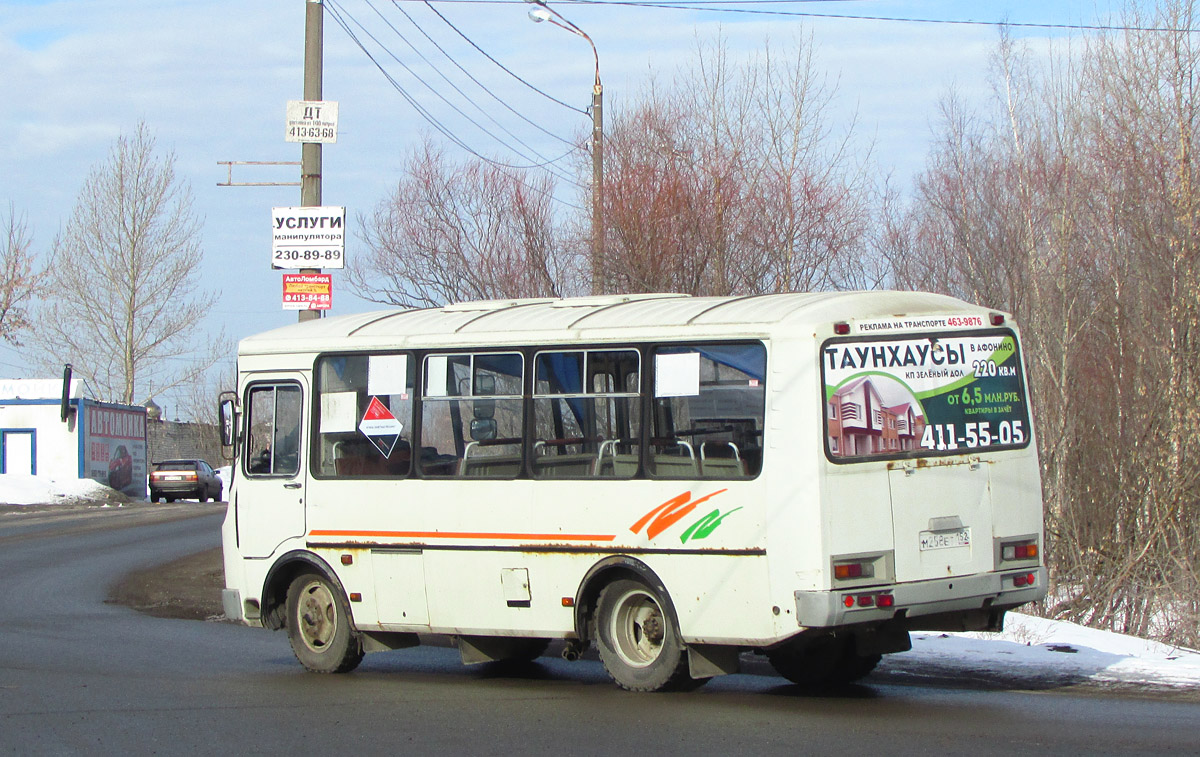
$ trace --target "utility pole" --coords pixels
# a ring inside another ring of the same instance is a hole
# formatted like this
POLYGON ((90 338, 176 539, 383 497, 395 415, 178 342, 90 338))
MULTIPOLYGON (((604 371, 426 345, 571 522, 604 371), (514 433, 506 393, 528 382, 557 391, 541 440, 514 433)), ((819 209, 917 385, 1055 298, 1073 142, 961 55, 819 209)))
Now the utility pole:
POLYGON ((596 76, 593 90, 592 107, 593 130, 592 137, 592 247, 591 252, 592 294, 604 294, 606 289, 603 260, 604 238, 603 209, 603 132, 602 101, 603 89, 599 75, 598 54, 596 60, 596 76))
MULTIPOLYGON (((323 0, 306 0, 303 97, 305 101, 322 101, 323 55, 323 0)), ((321 177, 322 173, 322 144, 306 142, 302 144, 301 169, 301 207, 319 207, 322 203, 321 177)), ((298 321, 303 322, 320 318, 321 310, 299 310, 298 321)), ((320 274, 320 269, 300 269, 301 274, 320 274)))

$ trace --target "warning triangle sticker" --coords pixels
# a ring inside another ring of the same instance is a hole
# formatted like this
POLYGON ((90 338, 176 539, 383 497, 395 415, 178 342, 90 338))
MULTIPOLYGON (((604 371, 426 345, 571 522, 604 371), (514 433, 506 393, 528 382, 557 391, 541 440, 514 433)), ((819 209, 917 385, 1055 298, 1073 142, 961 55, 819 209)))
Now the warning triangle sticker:
POLYGON ((372 398, 359 425, 359 429, 385 457, 389 456, 397 441, 403 429, 402 424, 376 396, 372 398))
POLYGON ((396 421, 395 417, 388 408, 384 406, 378 397, 372 397, 370 402, 364 414, 363 421, 387 420, 396 421))

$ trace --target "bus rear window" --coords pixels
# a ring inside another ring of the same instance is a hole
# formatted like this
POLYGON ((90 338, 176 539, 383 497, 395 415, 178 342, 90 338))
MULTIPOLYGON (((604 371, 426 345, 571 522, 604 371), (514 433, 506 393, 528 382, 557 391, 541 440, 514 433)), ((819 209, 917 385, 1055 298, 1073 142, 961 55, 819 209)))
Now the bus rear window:
POLYGON ((1026 447, 1031 439, 1028 404, 1024 388, 1019 350, 1015 335, 1006 329, 985 332, 943 333, 906 337, 833 339, 823 343, 821 357, 824 397, 826 455, 837 463, 871 458, 962 454, 977 450, 1026 447))

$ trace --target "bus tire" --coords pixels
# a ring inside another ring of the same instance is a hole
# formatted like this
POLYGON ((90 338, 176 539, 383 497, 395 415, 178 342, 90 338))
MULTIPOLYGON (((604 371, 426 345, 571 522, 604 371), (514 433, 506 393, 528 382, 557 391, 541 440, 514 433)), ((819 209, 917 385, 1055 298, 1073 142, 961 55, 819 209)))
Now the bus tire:
POLYGON ((883 658, 878 654, 863 656, 855 654, 846 654, 835 668, 830 678, 830 685, 844 685, 856 682, 871 673, 883 658))
POLYGON ((361 637, 351 628, 347 604, 338 587, 321 574, 306 571, 296 577, 289 586, 287 597, 287 630, 292 649, 299 662, 309 671, 319 673, 346 673, 357 667, 364 655, 361 637))
POLYGON ((692 680, 689 672, 688 657, 674 622, 658 592, 639 581, 622 578, 609 584, 600 592, 595 617, 595 637, 600 657, 606 670, 617 685, 629 691, 646 692, 684 689, 702 685, 707 679, 692 680))
POLYGON ((845 685, 855 682, 870 673, 881 659, 881 655, 858 656, 852 639, 830 635, 811 640, 806 643, 794 643, 769 651, 766 656, 778 674, 799 685, 814 688, 825 688, 845 685))

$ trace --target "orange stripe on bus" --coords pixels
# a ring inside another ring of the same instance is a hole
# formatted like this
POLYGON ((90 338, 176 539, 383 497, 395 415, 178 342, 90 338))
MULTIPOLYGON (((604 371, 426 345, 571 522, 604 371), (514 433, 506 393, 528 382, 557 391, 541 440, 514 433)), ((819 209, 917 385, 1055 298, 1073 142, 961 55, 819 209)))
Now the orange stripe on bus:
POLYGON ((311 530, 308 536, 340 537, 401 538, 450 539, 480 539, 542 541, 588 541, 608 542, 615 540, 615 535, 581 534, 535 534, 513 533, 461 532, 379 531, 330 530, 311 530))

